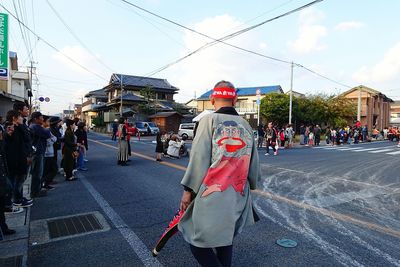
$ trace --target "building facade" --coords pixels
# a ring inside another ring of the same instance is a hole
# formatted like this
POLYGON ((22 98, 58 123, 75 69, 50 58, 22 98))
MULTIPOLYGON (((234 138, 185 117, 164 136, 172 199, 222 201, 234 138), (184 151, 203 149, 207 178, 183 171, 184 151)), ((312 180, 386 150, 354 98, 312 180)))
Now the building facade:
MULTIPOLYGON (((267 93, 284 93, 280 85, 275 85, 273 86, 245 87, 237 87, 237 93, 238 99, 235 106, 236 111, 244 118, 249 121, 250 125, 255 128, 257 127, 258 113, 258 109, 257 100, 258 98, 257 93, 258 89, 260 93, 260 101, 267 93)), ((214 108, 210 100, 210 96, 213 90, 209 90, 198 98, 197 99, 197 113, 200 113, 205 110, 213 110, 214 108)))
POLYGON ((391 126, 395 126, 400 127, 400 101, 393 101, 395 102, 391 103, 390 112, 390 124, 391 126))
POLYGON ((380 130, 390 125, 390 105, 394 101, 386 96, 377 90, 361 85, 348 90, 341 95, 349 99, 353 102, 357 108, 359 102, 361 104, 360 115, 360 121, 362 125, 367 125, 370 131, 372 127, 376 127, 380 130))

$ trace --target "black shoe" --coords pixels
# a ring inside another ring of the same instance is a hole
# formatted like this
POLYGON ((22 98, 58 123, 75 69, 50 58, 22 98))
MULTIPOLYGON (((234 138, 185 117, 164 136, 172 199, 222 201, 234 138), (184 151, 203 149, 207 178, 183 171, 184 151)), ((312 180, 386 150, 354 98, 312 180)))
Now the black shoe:
POLYGON ((50 185, 45 185, 43 188, 47 190, 52 190, 56 188, 50 185))
POLYGON ((16 233, 16 231, 11 229, 7 229, 2 231, 3 233, 3 235, 11 235, 16 233))
POLYGON ((132 159, 128 159, 127 162, 130 162, 131 160, 132 159))

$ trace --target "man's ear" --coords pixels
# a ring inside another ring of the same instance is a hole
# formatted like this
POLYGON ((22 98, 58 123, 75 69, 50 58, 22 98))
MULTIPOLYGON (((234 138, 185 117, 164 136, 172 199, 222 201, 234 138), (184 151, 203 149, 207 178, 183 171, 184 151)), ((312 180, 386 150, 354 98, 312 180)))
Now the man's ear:
POLYGON ((215 103, 215 98, 214 97, 210 97, 210 101, 213 106, 215 103))
POLYGON ((232 101, 233 107, 234 107, 238 99, 237 94, 234 99, 232 101))

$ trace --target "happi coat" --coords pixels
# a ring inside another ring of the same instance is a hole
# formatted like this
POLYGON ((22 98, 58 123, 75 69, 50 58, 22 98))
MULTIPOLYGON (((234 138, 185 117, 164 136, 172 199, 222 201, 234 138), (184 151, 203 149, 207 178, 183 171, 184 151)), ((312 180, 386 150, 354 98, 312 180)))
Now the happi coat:
POLYGON ((234 236, 242 231, 245 226, 254 224, 256 215, 253 214, 252 201, 250 190, 256 189, 260 174, 260 170, 257 149, 253 135, 253 131, 248 122, 239 116, 233 107, 224 107, 212 114, 206 116, 200 120, 192 146, 188 168, 181 182, 183 186, 191 189, 196 195, 184 214, 178 226, 185 240, 194 246, 206 248, 232 245, 234 236))

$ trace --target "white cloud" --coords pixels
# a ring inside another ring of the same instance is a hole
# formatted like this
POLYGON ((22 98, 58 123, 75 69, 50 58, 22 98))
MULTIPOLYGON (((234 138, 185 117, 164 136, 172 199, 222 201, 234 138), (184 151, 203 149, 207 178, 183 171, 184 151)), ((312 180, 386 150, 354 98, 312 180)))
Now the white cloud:
MULTIPOLYGON (((259 60, 265 60, 222 44, 217 44, 198 53, 186 59, 177 65, 168 70, 169 81, 174 85, 180 88, 179 95, 175 96, 178 101, 184 101, 194 97, 195 92, 198 97, 205 92, 213 87, 215 83, 223 79, 231 81, 236 86, 241 86, 254 85, 254 74, 264 73, 264 77, 268 77, 266 67, 259 60)), ((205 19, 191 27, 197 31, 204 33, 215 38, 219 38, 237 30, 242 23, 229 15, 223 15, 205 19)), ((226 42, 248 49, 267 53, 268 45, 261 39, 262 35, 256 32, 250 32, 231 39, 226 42)), ((187 55, 187 51, 193 51, 212 40, 187 31, 184 36, 184 43, 186 47, 181 51, 181 56, 187 55)), ((257 79, 258 83, 268 83, 263 79, 257 79)))
POLYGON ((294 51, 302 54, 309 53, 315 51, 319 51, 325 49, 326 46, 320 43, 320 39, 327 35, 327 28, 324 26, 316 24, 326 16, 322 12, 312 8, 310 8, 301 12, 299 18, 299 32, 298 36, 296 40, 288 43, 289 47, 294 51))
POLYGON ((347 22, 342 22, 338 24, 335 26, 335 30, 340 31, 344 31, 354 29, 358 29, 364 26, 365 25, 361 22, 355 21, 349 21, 347 22))
POLYGON ((398 77, 400 74, 400 41, 398 43, 389 49, 385 54, 382 60, 373 66, 371 67, 363 66, 358 70, 354 73, 352 77, 356 82, 364 84, 370 82, 386 82, 398 77))
MULTIPOLYGON (((100 64, 92 55, 79 45, 74 45, 70 46, 68 45, 59 50, 61 51, 53 54, 53 58, 61 63, 66 67, 71 70, 75 71, 79 73, 89 75, 91 79, 94 75, 85 70, 78 65, 74 63, 63 55, 66 55, 81 65, 85 67, 91 71, 101 75, 103 68, 99 68, 100 64)), ((108 79, 108 77, 105 78, 108 79)))

